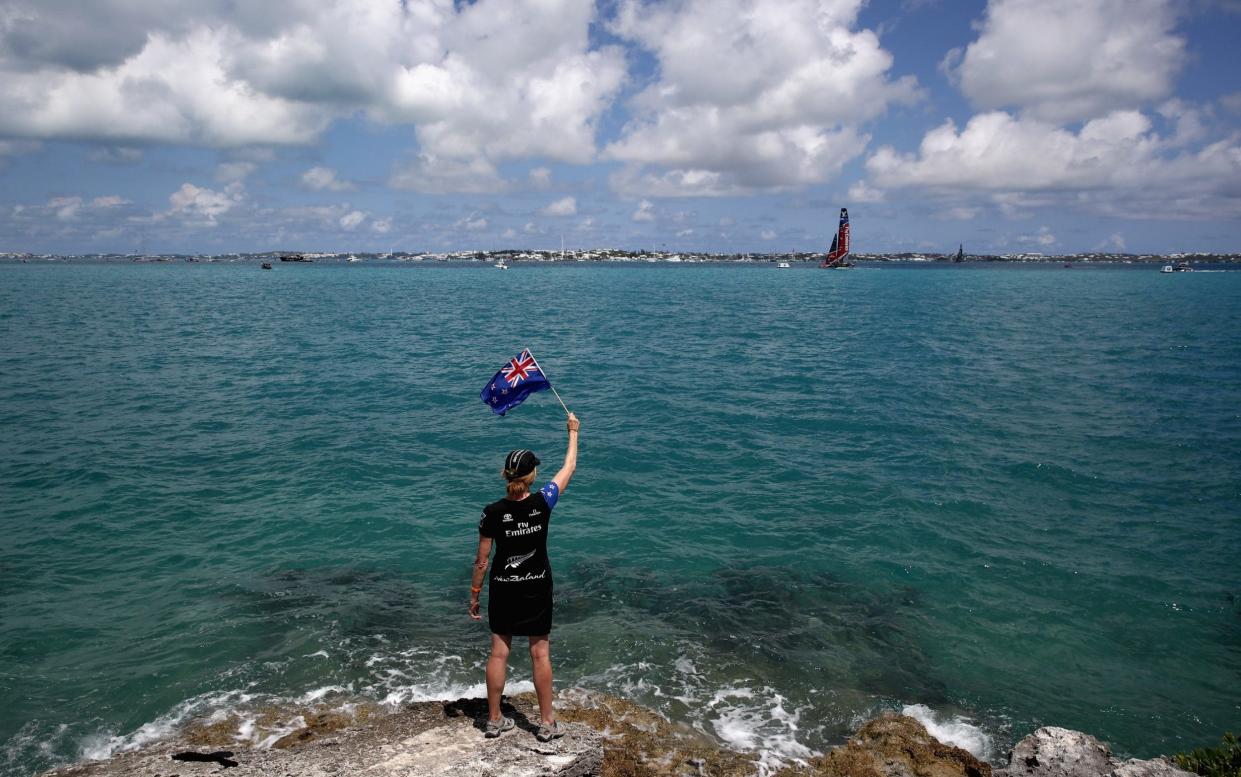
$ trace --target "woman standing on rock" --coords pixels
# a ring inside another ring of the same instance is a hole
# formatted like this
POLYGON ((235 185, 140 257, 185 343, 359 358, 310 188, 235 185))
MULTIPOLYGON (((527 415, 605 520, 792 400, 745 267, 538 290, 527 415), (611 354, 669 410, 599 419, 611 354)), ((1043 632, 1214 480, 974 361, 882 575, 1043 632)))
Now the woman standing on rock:
POLYGON ((575 471, 580 421, 570 412, 567 420, 568 442, 563 466, 551 481, 534 493, 530 490, 537 477, 539 460, 530 450, 514 450, 507 456, 502 473, 508 484, 506 497, 485 507, 479 525, 479 544, 472 578, 469 615, 481 621, 479 597, 493 543, 496 550, 489 580, 489 624, 491 632, 491 651, 486 670, 489 717, 485 732, 487 737, 496 737, 515 726, 512 719, 502 716, 500 706, 512 636, 528 636, 535 685, 542 721, 536 737, 545 742, 564 735, 554 716, 552 701, 552 673, 549 637, 552 625, 553 599, 552 573, 547 553, 547 536, 551 512, 575 471))

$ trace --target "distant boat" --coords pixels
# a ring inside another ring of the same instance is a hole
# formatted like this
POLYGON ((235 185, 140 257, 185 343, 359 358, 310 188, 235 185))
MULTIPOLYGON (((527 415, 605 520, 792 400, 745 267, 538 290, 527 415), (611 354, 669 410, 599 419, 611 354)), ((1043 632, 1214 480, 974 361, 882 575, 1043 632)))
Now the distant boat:
POLYGON ((1180 262, 1174 265, 1166 265, 1161 268, 1161 273, 1186 272, 1192 272, 1195 270, 1186 262, 1180 262))
POLYGON ((788 261, 781 261, 777 263, 777 269, 786 269, 792 267, 788 261))
POLYGON ((497 269, 506 270, 510 269, 508 265, 501 259, 493 266, 497 269))
POLYGON ((263 262, 261 265, 261 269, 265 270, 269 270, 273 269, 271 263, 267 262, 263 262))
POLYGON ((849 220, 846 208, 841 208, 838 230, 833 239, 831 248, 819 268, 826 269, 846 269, 854 267, 847 260, 850 250, 850 229, 849 220))
POLYGON ((355 255, 351 255, 347 258, 347 262, 352 263, 361 262, 361 259, 355 255))
POLYGON ((959 263, 964 262, 965 256, 963 249, 963 244, 959 244, 959 249, 955 256, 953 260, 955 263, 959 263))
POLYGON ((280 262, 296 262, 309 263, 314 261, 300 254, 290 254, 288 255, 280 255, 280 262))

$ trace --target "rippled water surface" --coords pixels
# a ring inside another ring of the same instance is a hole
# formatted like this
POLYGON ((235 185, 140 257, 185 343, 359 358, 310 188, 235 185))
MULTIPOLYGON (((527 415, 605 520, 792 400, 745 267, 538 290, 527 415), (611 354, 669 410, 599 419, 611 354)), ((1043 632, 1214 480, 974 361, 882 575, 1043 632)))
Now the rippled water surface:
MULTIPOLYGON (((480 266, 221 266, 0 266, 0 771, 16 775, 141 742, 192 716, 244 705, 365 696, 392 702, 480 692, 488 636, 464 611, 479 508, 503 493, 497 470, 510 447, 535 448, 549 477, 563 450, 563 414, 550 394, 537 395, 506 418, 492 417, 477 397, 482 384, 513 352, 530 345, 583 425, 580 470, 556 511, 550 543, 558 593, 553 653, 558 682, 625 694, 736 745, 797 759, 837 742, 865 715, 906 706, 974 737, 974 749, 993 757, 1039 724, 1087 729, 1127 755, 1145 756, 1212 743, 1241 716, 1241 272, 1162 276, 1152 269, 967 268, 774 271, 771 267, 519 266, 504 274, 480 266)), ((529 683, 528 660, 515 651, 513 681, 529 683)))

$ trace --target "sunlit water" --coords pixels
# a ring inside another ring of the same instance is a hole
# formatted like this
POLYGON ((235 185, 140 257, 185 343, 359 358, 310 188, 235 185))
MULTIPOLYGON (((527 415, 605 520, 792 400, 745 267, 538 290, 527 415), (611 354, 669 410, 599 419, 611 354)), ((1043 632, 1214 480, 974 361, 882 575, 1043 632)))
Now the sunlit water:
MULTIPOLYGON (((1152 268, 863 268, 850 272, 727 266, 415 266, 176 265, 0 266, 0 771, 16 775, 133 745, 220 708, 365 697, 392 702, 480 693, 488 635, 464 613, 479 508, 503 493, 497 470, 510 447, 536 449, 549 477, 564 450, 563 414, 551 394, 539 394, 505 418, 493 417, 477 398, 485 379, 523 346, 530 346, 582 422, 581 468, 555 512, 550 544, 558 594, 553 649, 557 684, 624 694, 736 746, 765 749, 770 763, 820 752, 876 711, 906 708, 991 759, 1039 724, 1091 731, 1125 755, 1147 756, 1211 743, 1241 718, 1241 272, 1162 276, 1152 268)), ((512 680, 529 688, 529 661, 517 650, 512 680)))

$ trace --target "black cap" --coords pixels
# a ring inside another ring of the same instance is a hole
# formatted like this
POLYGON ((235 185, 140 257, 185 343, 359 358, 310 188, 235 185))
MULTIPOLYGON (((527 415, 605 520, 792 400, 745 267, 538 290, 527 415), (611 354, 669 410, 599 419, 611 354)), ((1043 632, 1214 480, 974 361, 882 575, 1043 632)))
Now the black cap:
POLYGON ((504 471, 506 478, 511 479, 523 477, 531 472, 539 465, 540 461, 531 450, 519 449, 510 452, 505 462, 504 471))

